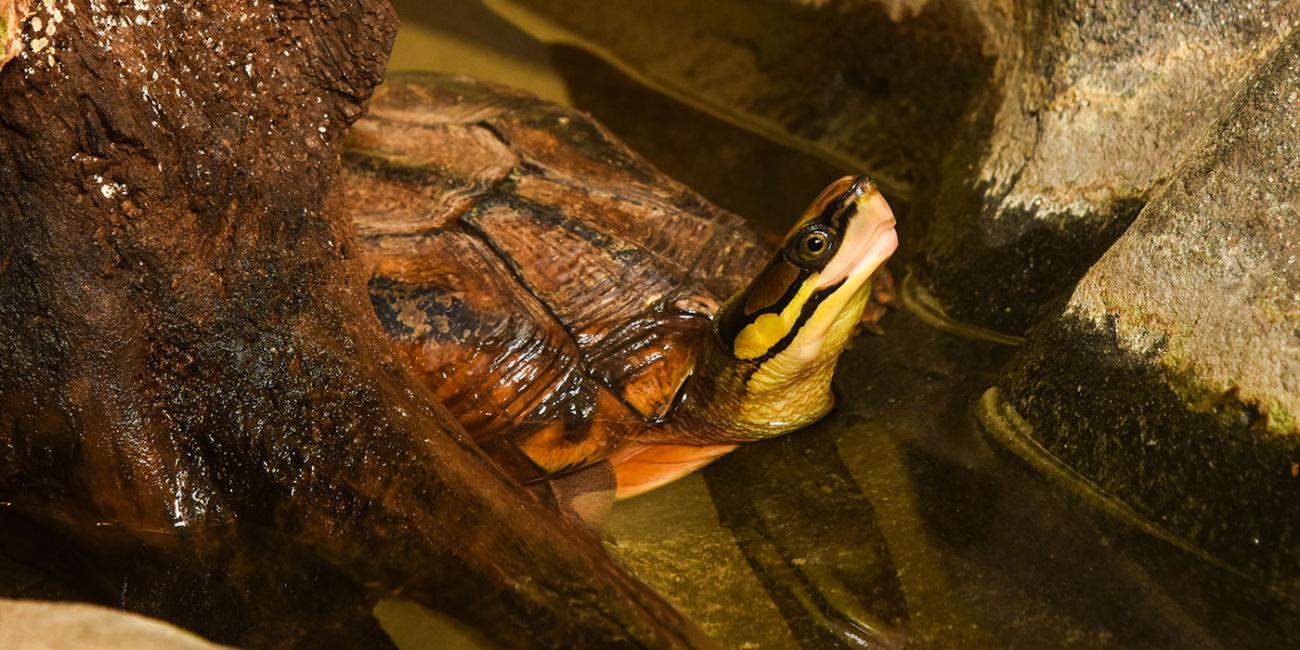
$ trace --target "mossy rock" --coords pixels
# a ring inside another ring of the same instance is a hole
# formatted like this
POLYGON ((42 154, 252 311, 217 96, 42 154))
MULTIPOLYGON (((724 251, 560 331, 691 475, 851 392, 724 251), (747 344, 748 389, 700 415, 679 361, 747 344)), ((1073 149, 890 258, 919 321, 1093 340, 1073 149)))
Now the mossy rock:
POLYGON ((1027 344, 980 410, 991 432, 1043 465, 1060 464, 1074 485, 1125 509, 1160 533, 1291 597, 1300 597, 1300 425, 1300 296, 1300 135, 1294 121, 1295 96, 1300 95, 1300 35, 1297 31, 1257 73, 1167 188, 1153 199, 1122 238, 1093 266, 1056 317, 1032 331, 1027 344))

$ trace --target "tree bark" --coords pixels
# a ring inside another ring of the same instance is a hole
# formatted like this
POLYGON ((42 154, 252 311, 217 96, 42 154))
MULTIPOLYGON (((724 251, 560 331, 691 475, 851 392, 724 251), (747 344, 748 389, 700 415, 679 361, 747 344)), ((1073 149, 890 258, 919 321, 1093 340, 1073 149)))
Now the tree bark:
POLYGON ((21 49, 0 73, 0 502, 83 552, 86 569, 117 605, 170 618, 221 642, 258 645, 353 644, 383 640, 368 613, 376 598, 396 593, 449 612, 506 646, 689 646, 702 642, 694 628, 652 592, 612 564, 592 537, 567 529, 496 471, 392 354, 372 313, 352 231, 332 186, 338 171, 337 145, 381 77, 396 23, 388 4, 377 0, 104 3, 100 0, 43 1, 22 24, 21 49))

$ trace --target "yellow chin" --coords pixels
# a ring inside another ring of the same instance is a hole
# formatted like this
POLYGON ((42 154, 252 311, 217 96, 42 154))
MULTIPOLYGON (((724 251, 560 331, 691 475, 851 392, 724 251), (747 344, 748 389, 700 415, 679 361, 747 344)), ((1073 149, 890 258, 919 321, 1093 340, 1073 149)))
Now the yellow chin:
POLYGON ((833 365, 843 350, 854 327, 861 317, 870 296, 870 273, 856 282, 850 282, 823 300, 809 320, 805 323, 786 350, 776 356, 791 365, 792 371, 797 372, 800 364, 810 364, 826 358, 833 365))
POLYGON ((803 427, 823 417, 834 404, 830 386, 835 366, 870 297, 870 271, 862 278, 853 278, 837 291, 824 299, 787 348, 762 364, 747 383, 740 415, 742 421, 786 431, 803 427))

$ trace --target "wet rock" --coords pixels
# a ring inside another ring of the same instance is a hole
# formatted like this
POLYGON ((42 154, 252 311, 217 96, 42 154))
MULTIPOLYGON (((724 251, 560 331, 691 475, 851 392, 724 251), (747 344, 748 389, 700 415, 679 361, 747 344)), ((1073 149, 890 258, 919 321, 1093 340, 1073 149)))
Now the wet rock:
POLYGON ((1172 542, 1196 550, 1294 598, 1300 595, 1300 364, 1300 122, 1300 35, 1298 31, 1255 73, 1165 189, 1155 196, 1130 228, 1087 274, 1057 317, 1032 331, 1027 347, 981 406, 982 418, 994 436, 1114 513, 1172 542))
POLYGON ((1011 335, 1020 335, 1051 302, 1073 286, 1193 148, 1253 69, 1271 53, 1300 14, 1300 2, 1269 1, 1245 5, 1199 0, 1169 6, 1129 0, 1058 0, 1054 2, 863 0, 852 2, 726 0, 700 10, 698 3, 621 0, 584 10, 576 0, 493 0, 489 3, 544 38, 577 43, 601 53, 655 86, 731 120, 881 179, 885 190, 914 201, 910 221, 926 229, 907 294, 938 321, 963 321, 1011 335))
POLYGON ((0 600, 0 647, 30 650, 54 650, 68 648, 87 650, 112 650, 126 648, 141 650, 218 650, 227 646, 217 646, 178 628, 136 615, 91 605, 32 601, 0 600))
POLYGON ((1254 68, 1268 57, 1300 14, 1296 2, 1268 2, 1251 5, 1204 0, 1179 3, 1176 7, 1129 0, 1081 0, 1046 3, 1018 2, 1007 15, 993 14, 989 44, 995 47, 998 62, 989 80, 990 92, 973 105, 951 156, 946 159, 933 202, 918 201, 918 213, 931 222, 912 290, 927 293, 948 317, 1011 334, 1021 334, 1055 298, 1067 291, 1122 232, 1150 197, 1194 148, 1254 68))
MULTIPOLYGON (((681 182, 719 206, 740 215, 769 233, 784 234, 791 224, 791 219, 805 208, 809 196, 816 196, 831 180, 845 174, 844 170, 808 153, 786 147, 641 85, 603 60, 577 47, 559 46, 552 49, 552 61, 567 86, 575 106, 588 113, 666 175, 681 182)), ((906 209, 903 204, 890 198, 896 214, 906 209)))
POLYGON ((687 0, 618 0, 594 4, 576 0, 489 0, 488 4, 545 40, 573 43, 605 55, 648 85, 771 137, 819 153, 842 168, 866 170, 892 195, 908 193, 920 173, 943 155, 970 98, 977 94, 992 62, 983 54, 978 17, 960 3, 932 3, 922 8, 905 9, 874 1, 833 4, 790 1, 723 0, 705 5, 687 0))

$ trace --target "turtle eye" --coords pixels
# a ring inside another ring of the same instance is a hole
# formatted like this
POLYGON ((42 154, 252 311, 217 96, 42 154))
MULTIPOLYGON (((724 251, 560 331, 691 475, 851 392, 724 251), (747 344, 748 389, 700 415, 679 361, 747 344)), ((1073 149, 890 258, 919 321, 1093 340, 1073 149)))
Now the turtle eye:
POLYGON ((797 236, 793 243, 793 253, 797 261, 802 264, 813 264, 825 258, 830 252, 833 247, 829 234, 820 228, 814 228, 806 231, 797 236))

